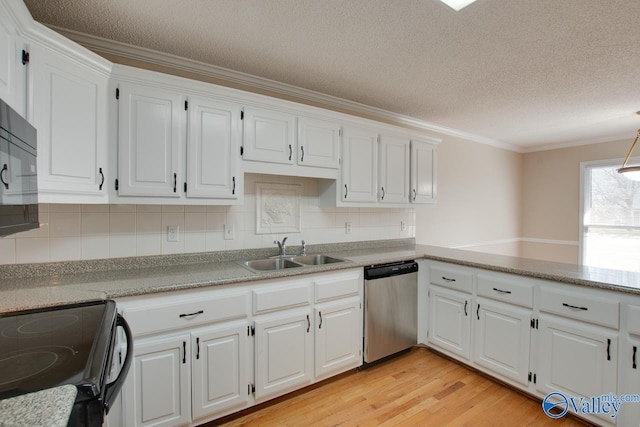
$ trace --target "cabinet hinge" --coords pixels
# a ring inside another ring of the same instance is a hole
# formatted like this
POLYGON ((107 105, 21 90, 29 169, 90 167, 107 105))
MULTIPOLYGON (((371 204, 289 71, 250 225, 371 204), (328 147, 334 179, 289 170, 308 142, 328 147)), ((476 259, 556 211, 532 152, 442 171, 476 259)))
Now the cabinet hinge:
POLYGON ((248 326, 247 327, 248 336, 255 336, 255 327, 252 325, 248 326))
POLYGON ((537 374, 530 372, 529 372, 528 376, 528 380, 529 382, 533 382, 535 385, 537 382, 537 374))
POLYGON ((117 191, 119 188, 119 182, 117 178, 115 180, 115 190, 117 191))
POLYGON ((184 182, 184 193, 188 192, 187 191, 187 182, 184 182))
POLYGON ((186 112, 188 109, 188 100, 185 100, 184 104, 184 108, 186 112))
POLYGON ((22 52, 22 64, 25 65, 29 63, 30 61, 30 53, 23 49, 22 52))
POLYGON ((248 393, 249 395, 253 393, 255 394, 255 385, 253 384, 248 384, 248 393))
POLYGON ((116 88, 115 92, 115 96, 118 101, 120 96, 120 92, 119 88, 116 88))
POLYGON ((244 110, 241 110, 240 117, 241 120, 245 119, 244 118, 244 110))
POLYGON ((538 329, 538 319, 532 318, 531 321, 531 328, 534 329, 538 329))

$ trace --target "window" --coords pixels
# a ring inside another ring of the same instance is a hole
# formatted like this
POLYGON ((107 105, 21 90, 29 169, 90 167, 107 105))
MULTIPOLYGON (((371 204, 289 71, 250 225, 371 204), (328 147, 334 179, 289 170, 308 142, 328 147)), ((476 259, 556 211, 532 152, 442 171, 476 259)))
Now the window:
POLYGON ((640 182, 632 181, 617 173, 616 169, 620 167, 621 161, 602 161, 582 163, 582 180, 583 192, 581 250, 582 264, 590 266, 640 272, 640 182))

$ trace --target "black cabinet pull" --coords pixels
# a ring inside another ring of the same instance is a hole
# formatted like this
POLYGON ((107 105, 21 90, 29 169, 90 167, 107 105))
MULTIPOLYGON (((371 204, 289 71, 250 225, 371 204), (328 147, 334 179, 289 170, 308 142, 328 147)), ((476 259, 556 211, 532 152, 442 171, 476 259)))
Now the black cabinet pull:
POLYGON ((381 187, 382 195, 381 199, 384 200, 385 192, 384 187, 381 187))
POLYGON ((456 282, 456 279, 448 278, 444 276, 442 276, 442 278, 444 281, 451 282, 456 282))
POLYGON ((494 287, 493 290, 494 291, 495 291, 502 294, 509 294, 513 293, 511 291, 507 291, 499 289, 494 287))
POLYGON ((6 164, 4 164, 1 171, 0 172, 0 180, 6 189, 9 189, 9 185, 8 181, 5 180, 6 174, 4 173, 8 171, 8 165, 6 164))
POLYGON ((174 175, 174 181, 173 192, 176 193, 177 191, 177 173, 172 174, 174 175))
POLYGON ((301 148, 301 162, 305 161, 304 160, 304 148, 303 146, 299 147, 301 148))
POLYGON ((235 195, 236 185, 236 181, 235 177, 232 178, 233 186, 232 191, 232 195, 235 195))
POLYGON ((183 364, 186 364, 186 341, 183 341, 183 364))
POLYGON ((307 333, 309 333, 310 329, 310 319, 309 315, 306 316, 307 322, 307 333))
POLYGON ((415 188, 413 190, 413 200, 415 201, 417 196, 417 192, 415 188))
POLYGON ((190 317, 195 316, 201 314, 205 313, 204 312, 203 310, 199 310, 199 311, 191 313, 184 313, 179 315, 180 318, 186 317, 190 317))
POLYGON ((345 194, 344 198, 347 199, 348 191, 348 189, 347 184, 344 185, 345 189, 345 194))
POLYGON ((321 329, 322 323, 323 321, 321 312, 319 312, 319 318, 320 320, 319 325, 319 329, 321 329))
POLYGON ((633 346, 632 366, 633 369, 637 369, 637 346, 633 346))
POLYGON ((468 315, 467 308, 468 302, 469 301, 465 300, 464 310, 465 314, 466 317, 468 315))
POLYGON ((101 192, 105 179, 104 174, 101 167, 100 169, 99 167, 99 174, 101 177, 101 181, 99 185, 99 189, 101 192))
POLYGON ((611 339, 607 339, 607 359, 608 361, 611 360, 610 351, 611 343, 611 339))
POLYGON ((198 336, 196 339, 196 346, 197 348, 196 359, 200 360, 199 359, 200 355, 200 340, 198 336))
POLYGON ((289 151, 290 149, 289 160, 293 159, 292 158, 292 146, 293 145, 289 144, 289 151))
POLYGON ((480 308, 480 304, 478 304, 477 307, 477 319, 480 320, 479 312, 480 308))
POLYGON ((574 310, 578 310, 587 311, 588 309, 587 307, 583 307, 571 305, 566 303, 561 304, 566 307, 570 308, 574 310))

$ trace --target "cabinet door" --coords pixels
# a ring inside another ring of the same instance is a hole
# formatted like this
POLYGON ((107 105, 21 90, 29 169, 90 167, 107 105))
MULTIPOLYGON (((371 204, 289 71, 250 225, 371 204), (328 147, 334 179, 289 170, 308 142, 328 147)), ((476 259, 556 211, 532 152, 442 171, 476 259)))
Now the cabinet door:
MULTIPOLYGON (((621 381, 619 391, 620 394, 640 394, 640 339, 636 337, 628 337, 622 344, 621 352, 619 361, 620 365, 620 377, 621 381)), ((617 418, 619 426, 627 426, 640 427, 640 402, 624 402, 621 407, 617 418)))
POLYGON ((529 358, 531 331, 530 323, 532 315, 530 310, 482 299, 479 299, 475 311, 476 318, 474 348, 474 362, 498 374, 528 386, 529 358))
POLYGON ((336 374, 361 365, 362 361, 362 314, 359 301, 333 305, 328 305, 316 309, 315 360, 315 377, 320 377, 331 374, 336 374))
POLYGON ((23 43, 17 36, 14 22, 10 18, 10 14, 5 4, 0 4, 0 99, 2 99, 22 116, 26 116, 26 67, 22 64, 21 55, 23 43))
MULTIPOLYGON (((596 326, 588 326, 575 322, 549 316, 541 315, 539 321, 539 329, 540 337, 538 354, 537 389, 544 394, 556 391, 562 392, 567 396, 584 397, 589 398, 617 392, 617 332, 596 326)), ((602 419, 611 422, 611 418, 607 415, 601 415, 602 419)))
POLYGON ((298 164, 304 166, 310 166, 330 168, 335 169, 339 169, 339 149, 340 125, 336 123, 332 122, 303 117, 299 117, 297 122, 298 128, 298 164))
POLYGON ((433 286, 430 289, 430 310, 429 343, 441 349, 462 357, 466 359, 470 359, 470 329, 471 295, 470 295, 433 286))
POLYGON ((409 197, 410 140, 404 138, 386 135, 381 135, 379 147, 379 186, 378 201, 384 203, 408 203, 409 197))
POLYGON ((267 316, 263 319, 255 321, 255 398, 259 399, 275 397, 309 383, 313 376, 313 329, 310 312, 306 311, 284 317, 267 316))
POLYGON ((273 110, 262 109, 254 107, 244 107, 244 148, 243 159, 248 160, 255 160, 265 162, 288 164, 294 164, 295 136, 295 116, 291 114, 273 110))
POLYGON ((436 147, 432 144, 420 141, 411 140, 411 188, 410 199, 412 203, 418 204, 423 203, 427 204, 436 202, 437 188, 436 147))
POLYGON ((238 154, 241 135, 240 120, 240 105, 211 99, 192 97, 189 101, 187 158, 187 197, 236 199, 240 190, 237 170, 238 154))
POLYGON ((126 425, 135 426, 172 426, 189 423, 191 419, 191 398, 190 376, 191 372, 190 343, 190 334, 136 341, 134 348, 134 357, 127 380, 123 388, 123 402, 125 409, 126 425))
POLYGON ((105 174, 107 170, 107 97, 108 77, 48 49, 34 44, 31 49, 30 56, 31 84, 30 88, 31 122, 38 130, 38 184, 41 202, 85 202, 90 203, 107 202, 107 188, 105 182, 105 174))
POLYGON ((180 153, 184 146, 185 124, 186 113, 184 109, 183 98, 180 94, 160 88, 127 83, 120 83, 118 147, 119 195, 132 196, 150 196, 179 197, 178 182, 182 182, 180 153))
POLYGON ((372 130, 349 127, 345 127, 343 131, 343 144, 342 148, 343 152, 342 178, 341 199, 345 202, 377 202, 377 184, 378 166, 377 133, 372 130))
POLYGON ((193 378, 192 409, 194 419, 220 412, 230 408, 242 406, 248 402, 248 396, 247 387, 249 383, 247 376, 247 324, 244 322, 238 325, 204 329, 192 332, 192 348, 193 378))

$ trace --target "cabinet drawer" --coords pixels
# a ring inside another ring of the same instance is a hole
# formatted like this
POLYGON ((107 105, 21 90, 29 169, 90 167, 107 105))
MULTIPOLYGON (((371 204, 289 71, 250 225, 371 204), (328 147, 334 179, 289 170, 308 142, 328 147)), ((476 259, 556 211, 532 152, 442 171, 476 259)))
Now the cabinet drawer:
POLYGON ((137 307, 123 308, 123 314, 130 326, 134 336, 188 327, 190 328, 199 325, 212 323, 248 317, 249 311, 249 300, 247 292, 231 294, 207 296, 203 298, 185 300, 181 302, 166 302, 156 305, 144 305, 137 307))
POLYGON ((508 276, 488 275, 478 274, 477 279, 477 292, 479 296, 483 296, 488 298, 505 302, 529 308, 533 308, 533 287, 529 284, 523 282, 520 278, 508 276))
POLYGON ((576 295, 576 291, 571 292, 563 290, 558 290, 542 287, 540 290, 541 301, 540 302, 540 311, 556 314, 565 317, 601 325, 616 329, 619 329, 619 302, 615 300, 589 295, 576 295))
POLYGON ((271 287, 253 290, 254 314, 259 314, 272 311, 308 305, 310 304, 310 283, 306 281, 302 282, 292 282, 285 286, 271 287))
POLYGON ((633 334, 640 335, 640 306, 630 305, 628 307, 628 322, 627 324, 628 332, 633 334))
POLYGON ((321 302, 344 297, 359 295, 360 287, 362 280, 362 270, 328 276, 314 280, 315 302, 321 302))
POLYGON ((430 272, 430 282, 433 284, 439 285, 447 288, 459 290, 468 293, 472 293, 473 272, 453 266, 446 266, 438 264, 439 265, 432 265, 430 272))

